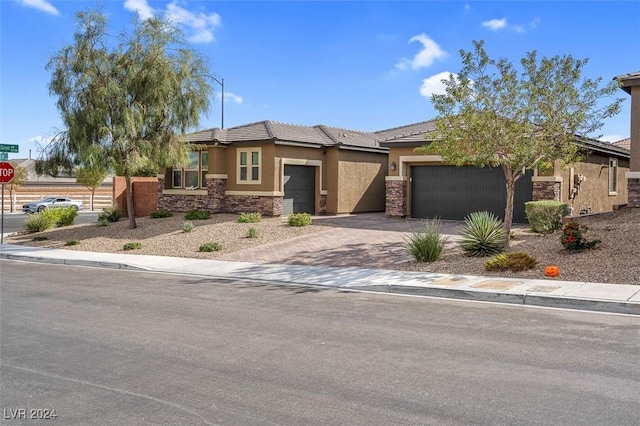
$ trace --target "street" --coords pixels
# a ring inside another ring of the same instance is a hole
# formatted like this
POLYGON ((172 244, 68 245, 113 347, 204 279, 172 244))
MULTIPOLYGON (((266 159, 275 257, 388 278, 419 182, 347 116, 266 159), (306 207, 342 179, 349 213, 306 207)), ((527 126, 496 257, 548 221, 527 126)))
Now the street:
MULTIPOLYGON (((27 214, 20 212, 9 213, 5 211, 4 218, 4 225, 3 230, 5 234, 22 231, 24 222, 27 217, 27 214)), ((99 211, 79 211, 74 224, 83 224, 96 222, 98 217, 99 211)))
POLYGON ((540 424, 567 425, 636 425, 640 423, 640 317, 351 292, 196 277, 50 265, 2 260, 0 264, 0 402, 2 424, 127 425, 170 425, 359 424, 507 425, 540 424), (28 418, 42 416, 54 410, 56 417, 50 421, 28 418))

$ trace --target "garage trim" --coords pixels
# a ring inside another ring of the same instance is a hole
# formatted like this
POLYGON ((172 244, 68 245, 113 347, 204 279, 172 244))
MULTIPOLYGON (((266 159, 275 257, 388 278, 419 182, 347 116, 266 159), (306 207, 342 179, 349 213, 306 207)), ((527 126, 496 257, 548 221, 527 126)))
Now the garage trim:
POLYGON ((322 172, 323 174, 322 160, 310 160, 302 159, 284 158, 280 158, 280 192, 284 195, 284 166, 288 165, 311 166, 320 168, 319 169, 318 187, 317 190, 320 195, 326 195, 326 190, 322 190, 322 172))
POLYGON ((417 155, 415 156, 399 156, 400 167, 399 172, 399 176, 407 176, 406 170, 406 163, 425 162, 434 162, 443 163, 443 157, 439 155, 417 155))

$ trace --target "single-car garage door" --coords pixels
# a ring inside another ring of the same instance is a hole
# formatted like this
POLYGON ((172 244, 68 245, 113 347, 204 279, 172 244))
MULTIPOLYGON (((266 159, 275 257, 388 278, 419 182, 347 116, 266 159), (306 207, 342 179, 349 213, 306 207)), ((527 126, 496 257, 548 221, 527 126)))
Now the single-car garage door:
POLYGON ((284 170, 284 186, 283 215, 287 216, 293 213, 304 213, 315 214, 315 167, 307 166, 285 165, 284 170))
MULTIPOLYGON (((501 168, 481 168, 466 166, 462 167, 448 166, 413 166, 412 170, 411 193, 411 216, 415 218, 432 218, 436 217, 447 220, 463 220, 469 213, 477 211, 489 211, 503 219, 506 202, 506 193, 504 173, 501 168)), ((529 172, 516 182, 513 222, 518 223, 527 223, 524 203, 532 199, 532 186, 531 173, 529 172)))

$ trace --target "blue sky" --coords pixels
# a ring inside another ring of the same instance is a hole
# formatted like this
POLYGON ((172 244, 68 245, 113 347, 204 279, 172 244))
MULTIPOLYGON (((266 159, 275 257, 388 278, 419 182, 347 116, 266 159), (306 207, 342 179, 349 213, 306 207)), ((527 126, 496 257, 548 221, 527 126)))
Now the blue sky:
MULTIPOLYGON (((323 124, 365 131, 374 131, 431 119, 435 116, 429 97, 439 86, 438 81, 450 72, 456 73, 461 67, 459 49, 472 49, 472 40, 485 40, 485 48, 492 58, 504 57, 516 63, 529 51, 537 50, 540 56, 570 54, 577 58, 589 58, 584 75, 591 78, 602 77, 607 82, 616 75, 640 71, 640 1, 511 1, 489 2, 467 1, 321 1, 196 1, 110 0, 101 2, 62 0, 0 0, 1 54, 0 99, 0 144, 20 144, 20 154, 10 154, 10 158, 25 158, 31 148, 33 157, 61 125, 55 101, 48 93, 49 72, 44 69, 48 59, 65 45, 71 43, 75 25, 75 12, 101 4, 108 15, 113 33, 130 27, 136 13, 143 17, 166 13, 181 26, 194 48, 208 57, 213 74, 225 80, 225 128, 262 120, 271 120, 303 125, 323 124)), ((622 113, 606 121, 600 132, 603 140, 615 141, 629 136, 630 97, 620 90, 618 97, 625 97, 622 113)), ((220 88, 217 84, 211 112, 202 120, 200 128, 220 127, 220 88)))

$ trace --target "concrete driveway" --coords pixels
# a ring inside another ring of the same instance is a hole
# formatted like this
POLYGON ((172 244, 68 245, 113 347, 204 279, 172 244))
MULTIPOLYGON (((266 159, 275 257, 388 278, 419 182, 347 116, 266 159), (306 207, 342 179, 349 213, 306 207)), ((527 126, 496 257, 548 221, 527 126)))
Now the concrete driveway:
MULTIPOLYGON (((312 219, 315 225, 326 226, 327 230, 309 234, 282 241, 232 253, 224 256, 221 260, 246 261, 268 263, 347 267, 388 268, 411 259, 404 248, 404 239, 423 225, 421 220, 387 218, 383 213, 367 213, 341 216, 319 216, 312 219)), ((456 229, 460 222, 450 221, 442 221, 442 233, 450 236, 448 244, 452 244, 457 238, 456 229)))

